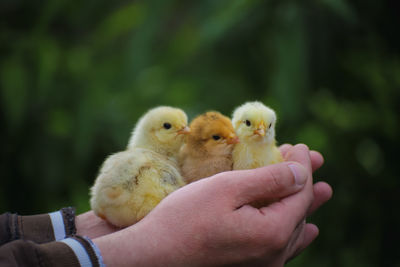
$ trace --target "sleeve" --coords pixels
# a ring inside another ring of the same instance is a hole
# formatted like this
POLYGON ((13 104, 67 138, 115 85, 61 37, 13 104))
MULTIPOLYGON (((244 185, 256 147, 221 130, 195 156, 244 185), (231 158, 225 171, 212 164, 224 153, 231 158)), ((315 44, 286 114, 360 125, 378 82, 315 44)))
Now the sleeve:
POLYGON ((79 236, 75 236, 59 241, 55 241, 44 244, 37 244, 31 241, 21 240, 16 240, 8 243, 0 247, 0 266, 15 267, 26 267, 24 266, 35 267, 37 266, 44 267, 58 266, 63 267, 104 267, 104 265, 99 251, 90 239, 79 236))
POLYGON ((20 216, 16 214, 7 213, 0 215, 0 246, 11 241, 22 239, 32 241, 36 243, 43 243, 65 239, 67 237, 71 236, 76 233, 75 222, 75 210, 71 206, 52 213, 28 216, 20 216))

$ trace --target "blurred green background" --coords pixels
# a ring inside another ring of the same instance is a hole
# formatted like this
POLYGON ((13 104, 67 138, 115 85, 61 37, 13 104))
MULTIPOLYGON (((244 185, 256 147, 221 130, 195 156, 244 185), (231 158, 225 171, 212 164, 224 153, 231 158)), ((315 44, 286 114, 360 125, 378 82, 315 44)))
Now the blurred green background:
POLYGON ((278 114, 277 138, 280 143, 304 143, 324 154, 327 163, 315 174, 316 180, 325 180, 334 187, 334 198, 309 219, 320 226, 320 237, 300 256, 288 266, 399 266, 400 184, 396 169, 399 163, 400 60, 399 1, 352 0, 320 0, 298 1, 285 0, 155 1, 69 1, 65 0, 53 1, 0 0, 0 137, 2 141, 0 157, 0 212, 8 211, 30 214, 50 211, 72 204, 80 213, 89 210, 88 190, 95 178, 101 164, 107 155, 125 148, 130 132, 136 121, 147 109, 159 105, 177 106, 185 110, 190 118, 209 109, 216 109, 229 116, 234 108, 248 100, 260 100, 274 108, 278 114))

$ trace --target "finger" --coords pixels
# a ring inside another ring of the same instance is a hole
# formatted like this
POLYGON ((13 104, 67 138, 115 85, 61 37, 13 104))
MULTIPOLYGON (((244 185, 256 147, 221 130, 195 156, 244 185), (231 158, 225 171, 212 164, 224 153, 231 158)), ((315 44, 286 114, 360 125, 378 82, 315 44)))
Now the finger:
MULTIPOLYGON (((310 154, 313 172, 320 168, 323 165, 324 161, 322 154, 317 151, 311 149, 310 154)), ((287 153, 293 146, 289 144, 284 144, 279 147, 281 153, 283 157, 283 158, 287 159, 286 158, 287 153)))
POLYGON ((289 256, 286 262, 289 261, 298 255, 315 240, 319 233, 319 230, 317 226, 309 223, 304 226, 303 230, 294 241, 294 244, 291 245, 289 249, 291 250, 288 253, 289 256))
POLYGON ((310 150, 310 155, 312 167, 312 171, 314 172, 322 166, 324 162, 324 158, 323 158, 322 154, 316 151, 312 150, 311 152, 310 150))
POLYGON ((291 250, 292 251, 293 251, 297 249, 297 245, 298 241, 299 238, 303 239, 304 231, 304 229, 306 225, 306 220, 304 219, 297 225, 292 234, 290 237, 287 247, 287 248, 290 253, 288 254, 292 254, 291 250), (296 246, 296 248, 293 247, 296 246))
POLYGON ((294 229, 298 223, 304 219, 310 206, 312 205, 314 196, 312 183, 311 168, 311 161, 308 147, 304 145, 296 145, 287 152, 288 159, 299 162, 301 164, 307 169, 307 180, 306 184, 302 190, 295 194, 291 195, 260 209, 263 214, 268 214, 271 216, 276 216, 274 219, 281 222, 280 227, 282 229, 294 229))
POLYGON ((295 161, 300 163, 306 168, 311 171, 312 169, 311 164, 310 153, 309 149, 306 145, 302 144, 298 144, 290 148, 286 153, 286 157, 285 155, 286 160, 291 161, 295 161))
POLYGON ((307 216, 311 215, 317 209, 331 198, 333 193, 332 189, 330 185, 324 182, 319 182, 315 184, 314 184, 313 188, 314 192, 314 200, 311 206, 308 211, 307 216))
POLYGON ((230 194, 226 194, 232 196, 233 203, 236 209, 237 208, 254 201, 268 199, 285 197, 295 193, 302 189, 306 182, 308 177, 307 170, 300 164, 296 162, 283 162, 256 169, 250 170, 231 172, 231 176, 234 172, 236 177, 228 177, 224 183, 228 190, 235 190, 230 194))
POLYGON ((284 144, 279 147, 281 153, 284 158, 285 158, 286 153, 287 153, 292 146, 291 144, 284 144))

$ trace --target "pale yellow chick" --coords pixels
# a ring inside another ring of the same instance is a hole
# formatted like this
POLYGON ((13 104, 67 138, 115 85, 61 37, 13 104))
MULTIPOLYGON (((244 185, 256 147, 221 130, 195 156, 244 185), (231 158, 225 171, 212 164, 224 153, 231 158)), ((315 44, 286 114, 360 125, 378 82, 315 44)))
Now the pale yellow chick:
POLYGON ((190 125, 191 133, 188 135, 184 145, 181 150, 179 158, 179 163, 182 175, 187 183, 192 182, 203 178, 208 177, 220 172, 232 170, 233 165, 232 158, 232 152, 234 145, 239 141, 235 133, 232 124, 229 118, 218 112, 210 111, 195 118, 190 125))
POLYGON ((189 133, 186 114, 180 109, 169 107, 158 107, 147 112, 138 122, 132 133, 127 150, 114 154, 107 158, 102 167, 91 190, 91 207, 98 216, 119 227, 124 227, 133 224, 141 219, 153 209, 164 197, 185 184, 183 179, 179 172, 176 159, 184 140, 184 135, 189 133))
POLYGON ((275 126, 277 118, 274 111, 260 102, 249 102, 242 105, 235 109, 232 118, 232 122, 240 141, 240 143, 236 145, 233 151, 233 169, 236 170, 256 168, 284 161, 283 160, 282 155, 276 145, 275 134, 275 126))

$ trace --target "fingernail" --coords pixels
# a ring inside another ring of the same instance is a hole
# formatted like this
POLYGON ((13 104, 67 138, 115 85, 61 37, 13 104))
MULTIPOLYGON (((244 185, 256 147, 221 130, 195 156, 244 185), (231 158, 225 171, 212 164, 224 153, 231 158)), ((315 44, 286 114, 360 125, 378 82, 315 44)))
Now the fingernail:
POLYGON ((294 176, 296 184, 299 185, 304 185, 307 179, 306 173, 304 171, 300 170, 299 166, 292 164, 288 165, 288 166, 291 170, 294 176))

